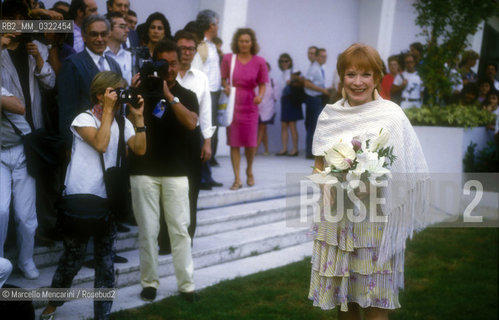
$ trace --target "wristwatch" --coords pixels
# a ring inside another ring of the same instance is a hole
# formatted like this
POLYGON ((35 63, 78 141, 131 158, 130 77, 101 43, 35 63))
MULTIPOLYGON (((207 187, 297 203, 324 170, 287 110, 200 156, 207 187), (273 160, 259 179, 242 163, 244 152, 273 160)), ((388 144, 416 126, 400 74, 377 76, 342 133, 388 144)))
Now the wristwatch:
POLYGON ((135 127, 135 131, 136 133, 145 132, 147 127, 145 126, 141 126, 143 127, 135 127))
POLYGON ((180 102, 179 98, 174 96, 171 102, 169 103, 172 105, 180 103, 180 102))

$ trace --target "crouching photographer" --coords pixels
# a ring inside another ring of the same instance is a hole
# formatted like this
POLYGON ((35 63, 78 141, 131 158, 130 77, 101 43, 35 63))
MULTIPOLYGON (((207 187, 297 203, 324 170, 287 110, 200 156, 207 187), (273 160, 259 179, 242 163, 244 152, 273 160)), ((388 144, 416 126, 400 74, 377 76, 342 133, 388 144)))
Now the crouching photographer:
MULTIPOLYGON (((90 90, 93 107, 77 116, 70 125, 73 136, 71 160, 67 168, 65 183, 66 188, 61 203, 60 227, 63 234, 64 252, 60 259, 51 284, 51 288, 69 288, 74 278, 83 264, 89 238, 94 237, 95 283, 94 288, 114 288, 113 243, 116 237, 115 210, 114 200, 117 196, 112 181, 115 174, 119 169, 119 164, 125 153, 125 144, 138 156, 146 153, 146 140, 143 113, 144 102, 141 96, 137 97, 135 105, 129 106, 131 122, 122 115, 120 111, 123 100, 118 99, 124 94, 119 88, 126 86, 126 81, 119 75, 109 70, 97 74, 91 83, 90 90)), ((112 301, 94 301, 94 311, 95 319, 108 319, 111 312, 112 301)), ((52 319, 56 309, 63 301, 50 301, 42 315, 41 319, 52 319)))
POLYGON ((194 292, 193 270, 194 270, 191 252, 191 240, 188 232, 189 220, 189 187, 188 180, 190 155, 192 146, 199 146, 199 139, 194 143, 194 133, 197 126, 199 107, 195 94, 179 85, 176 80, 179 64, 179 52, 175 43, 170 40, 162 40, 156 44, 153 56, 154 61, 145 63, 141 68, 139 91, 145 98, 144 119, 147 130, 147 151, 142 157, 133 151, 130 155, 129 164, 133 211, 138 225, 140 248, 140 266, 142 291, 140 297, 148 302, 155 299, 159 281, 157 269, 158 259, 158 236, 160 225, 160 207, 162 207, 172 243, 172 256, 179 292, 186 300, 193 301, 197 296, 194 292))

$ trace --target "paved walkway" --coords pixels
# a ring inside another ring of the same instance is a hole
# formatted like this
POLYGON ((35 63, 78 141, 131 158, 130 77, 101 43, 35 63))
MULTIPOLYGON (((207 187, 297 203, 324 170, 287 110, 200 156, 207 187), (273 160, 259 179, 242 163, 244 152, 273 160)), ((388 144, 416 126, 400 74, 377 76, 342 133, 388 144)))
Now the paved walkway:
MULTIPOLYGON (((278 156, 272 155, 267 156, 259 155, 255 156, 253 173, 255 178, 255 186, 252 188, 257 188, 263 186, 268 186, 285 183, 286 179, 286 174, 297 174, 295 173, 309 174, 312 172, 313 160, 305 159, 303 151, 299 157, 278 156)), ((215 180, 224 183, 223 187, 214 189, 214 190, 230 188, 234 181, 234 176, 231 163, 229 157, 224 156, 222 157, 217 157, 217 161, 220 163, 220 167, 212 167, 212 175, 215 180)), ((241 160, 241 166, 240 171, 243 184, 243 189, 248 187, 246 184, 246 160, 243 154, 241 160)), ((202 191, 206 193, 211 191, 202 191)))

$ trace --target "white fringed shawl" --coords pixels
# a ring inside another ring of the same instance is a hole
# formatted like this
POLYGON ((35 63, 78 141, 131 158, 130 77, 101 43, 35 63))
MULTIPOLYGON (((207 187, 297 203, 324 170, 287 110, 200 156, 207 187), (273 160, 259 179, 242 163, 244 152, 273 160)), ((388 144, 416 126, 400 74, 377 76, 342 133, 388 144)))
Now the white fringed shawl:
MULTIPOLYGON (((388 146, 394 146, 394 153, 397 158, 390 169, 393 175, 387 187, 382 189, 382 195, 386 200, 386 204, 381 206, 381 212, 389 219, 385 226, 377 262, 379 266, 394 257, 394 271, 397 272, 404 262, 404 251, 407 238, 411 238, 414 231, 419 231, 429 224, 429 219, 427 219, 429 200, 429 177, 427 164, 419 141, 409 121, 400 107, 393 102, 377 97, 377 99, 362 105, 351 107, 345 98, 332 105, 326 105, 319 117, 314 137, 312 150, 314 155, 323 156, 341 136, 359 136, 366 133, 372 140, 376 136, 381 128, 387 129, 391 132, 388 146)), ((398 277, 394 277, 394 285, 403 288, 403 273, 398 277)))

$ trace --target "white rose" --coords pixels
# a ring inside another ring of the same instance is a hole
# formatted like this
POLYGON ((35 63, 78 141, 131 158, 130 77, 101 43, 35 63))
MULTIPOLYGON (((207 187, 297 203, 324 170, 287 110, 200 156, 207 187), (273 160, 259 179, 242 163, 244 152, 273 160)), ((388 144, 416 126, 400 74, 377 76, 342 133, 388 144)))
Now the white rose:
POLYGON ((351 143, 350 142, 346 143, 340 143, 335 145, 329 150, 325 156, 325 160, 328 165, 333 165, 336 169, 341 170, 349 169, 356 157, 356 153, 351 143))

